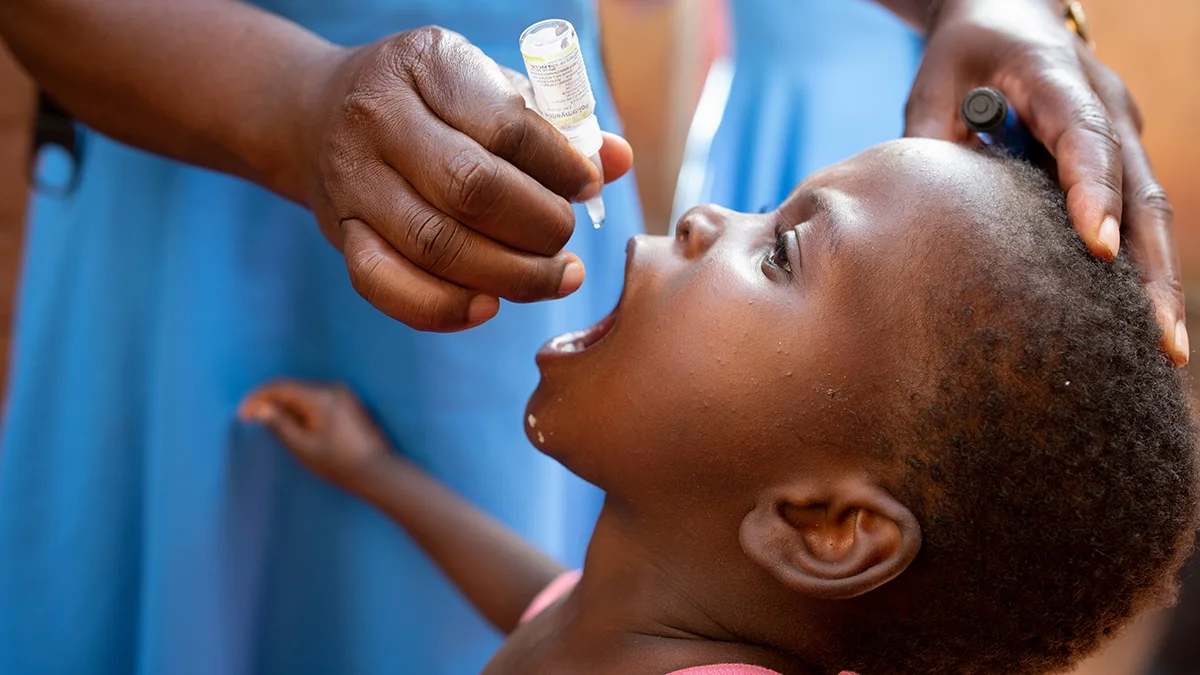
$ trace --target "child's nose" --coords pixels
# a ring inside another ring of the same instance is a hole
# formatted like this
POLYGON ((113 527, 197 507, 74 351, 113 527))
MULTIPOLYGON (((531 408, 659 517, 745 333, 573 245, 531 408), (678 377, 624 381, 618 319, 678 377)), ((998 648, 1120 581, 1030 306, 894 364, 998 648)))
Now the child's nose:
POLYGON ((728 218, 726 209, 712 205, 701 205, 688 210, 681 218, 676 227, 676 241, 682 247, 683 255, 690 260, 703 256, 721 236, 726 228, 728 218))

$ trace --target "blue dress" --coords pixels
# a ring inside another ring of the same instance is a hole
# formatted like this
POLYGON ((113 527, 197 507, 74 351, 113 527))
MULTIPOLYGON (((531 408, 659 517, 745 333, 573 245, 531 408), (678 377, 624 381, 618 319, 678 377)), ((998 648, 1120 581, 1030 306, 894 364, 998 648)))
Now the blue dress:
POLYGON ((682 173, 676 214, 694 203, 713 202, 742 212, 758 212, 775 208, 801 180, 814 171, 902 134, 904 105, 920 60, 922 43, 915 34, 893 15, 868 0, 730 0, 735 52, 731 77, 719 66, 706 88, 702 109, 697 113, 698 127, 720 120, 714 130, 693 129, 689 161, 699 165, 682 173))
MULTIPOLYGON (((533 353, 551 335, 589 325, 611 310, 621 288, 625 243, 641 226, 632 177, 606 188, 607 224, 597 232, 582 212, 571 246, 588 268, 586 284, 568 300, 530 305, 504 305, 498 317, 479 329, 453 335, 415 333, 373 309, 350 287, 343 259, 320 235, 311 214, 248 183, 141 153, 93 133, 87 136, 80 189, 65 199, 37 195, 33 202, 18 309, 13 371, 0 456, 0 674, 131 674, 161 675, 477 673, 499 641, 412 543, 379 514, 305 472, 262 430, 235 422, 235 405, 255 386, 280 375, 347 382, 361 394, 404 454, 568 564, 578 564, 600 503, 600 494, 536 451, 523 436, 523 408, 538 379, 533 353)), ((518 3, 477 0, 269 0, 261 4, 341 44, 365 44, 400 30, 438 23, 463 34, 501 64, 524 71, 516 40, 525 27, 548 16, 570 19, 580 31, 604 129, 619 130, 599 59, 594 8, 588 0, 525 0, 518 3)))

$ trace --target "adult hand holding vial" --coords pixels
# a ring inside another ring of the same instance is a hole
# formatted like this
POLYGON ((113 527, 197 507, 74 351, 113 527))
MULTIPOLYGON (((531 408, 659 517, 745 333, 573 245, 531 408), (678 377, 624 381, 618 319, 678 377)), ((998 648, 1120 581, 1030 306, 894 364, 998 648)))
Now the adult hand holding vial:
MULTIPOLYGON (((571 23, 560 19, 547 19, 534 24, 525 30, 520 37, 520 47, 529 77, 538 111, 568 138, 571 144, 592 162, 603 175, 600 152, 603 142, 598 121, 594 113, 595 102, 576 32, 571 23)), ((599 228, 605 220, 605 210, 601 195, 597 195, 585 201, 585 206, 595 228, 599 228)))
POLYGON ((566 297, 581 287, 586 273, 582 259, 565 249, 577 223, 572 201, 586 201, 600 192, 604 179, 614 179, 627 171, 633 161, 629 145, 611 134, 593 138, 607 169, 600 173, 553 124, 529 107, 514 76, 457 33, 433 26, 398 34, 371 45, 350 49, 330 48, 316 68, 309 104, 299 110, 297 143, 279 145, 296 155, 270 163, 288 170, 269 181, 273 189, 312 209, 326 237, 343 252, 353 287, 376 308, 417 330, 447 332, 476 327, 500 312, 500 299, 523 303, 566 297))

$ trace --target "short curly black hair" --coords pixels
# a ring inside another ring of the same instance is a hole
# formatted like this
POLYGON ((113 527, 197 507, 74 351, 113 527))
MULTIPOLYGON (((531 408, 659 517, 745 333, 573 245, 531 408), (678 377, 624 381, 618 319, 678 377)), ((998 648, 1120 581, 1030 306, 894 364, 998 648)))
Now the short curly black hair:
POLYGON ((962 279, 960 288, 928 287, 932 350, 918 359, 933 376, 919 391, 908 391, 878 427, 881 456, 898 465, 900 478, 887 487, 912 509, 924 529, 918 560, 895 582, 915 598, 884 612, 865 597, 855 619, 839 622, 837 665, 865 675, 912 674, 1017 674, 1058 672, 1072 665, 1144 608, 1171 602, 1197 526, 1197 441, 1184 379, 1159 348, 1160 331, 1134 265, 1123 254, 1111 263, 1092 257, 1070 226, 1063 195, 1042 172, 1016 160, 989 155, 1003 177, 989 221, 972 224, 968 257, 948 262, 962 279))

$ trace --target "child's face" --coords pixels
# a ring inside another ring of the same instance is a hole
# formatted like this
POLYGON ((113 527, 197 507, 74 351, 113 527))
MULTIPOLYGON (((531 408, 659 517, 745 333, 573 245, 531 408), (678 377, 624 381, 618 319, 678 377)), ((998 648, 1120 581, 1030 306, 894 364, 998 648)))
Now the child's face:
POLYGON ((864 456, 855 450, 869 438, 859 414, 912 382, 912 361, 923 351, 923 298, 936 286, 954 283, 946 263, 959 254, 971 204, 985 199, 997 175, 982 158, 949 142, 904 140, 882 145, 811 176, 772 214, 741 214, 713 207, 694 208, 680 220, 676 238, 638 236, 629 242, 624 293, 613 315, 589 330, 549 341, 536 357, 543 379, 528 405, 527 434, 538 447, 613 495, 662 503, 708 499, 714 491, 746 499, 762 486, 802 474, 855 471, 864 456))

